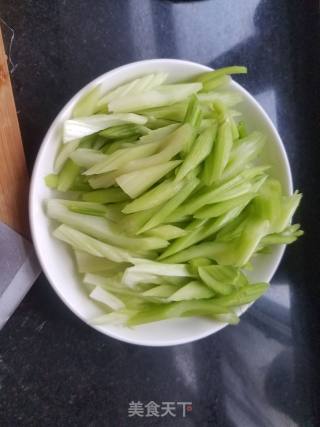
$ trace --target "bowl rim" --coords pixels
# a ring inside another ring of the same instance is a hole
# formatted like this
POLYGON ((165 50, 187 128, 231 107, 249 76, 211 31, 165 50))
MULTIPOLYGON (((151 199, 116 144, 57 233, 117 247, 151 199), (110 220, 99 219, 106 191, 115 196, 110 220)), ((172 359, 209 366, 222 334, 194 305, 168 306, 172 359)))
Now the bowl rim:
MULTIPOLYGON (((37 171, 41 162, 43 152, 45 151, 47 143, 57 125, 61 121, 60 117, 86 92, 92 87, 101 83, 111 76, 139 65, 159 64, 164 63, 169 64, 192 65, 197 67, 205 72, 214 70, 211 67, 192 61, 180 59, 168 58, 157 58, 131 62, 112 69, 98 76, 89 82, 73 95, 69 101, 61 108, 52 122, 43 138, 36 156, 32 171, 30 183, 28 208, 29 214, 29 222, 33 244, 40 264, 43 272, 54 291, 62 301, 72 312, 76 317, 97 331, 108 337, 130 344, 138 345, 148 347, 164 347, 191 343, 207 337, 219 331, 229 324, 222 323, 213 331, 209 329, 204 332, 194 336, 177 339, 170 339, 164 342, 152 341, 146 343, 138 340, 117 335, 116 333, 104 330, 101 325, 95 325, 91 323, 72 307, 52 279, 47 269, 44 256, 38 243, 36 227, 36 216, 34 211, 36 192, 36 181, 37 171)), ((274 136, 285 167, 285 174, 287 181, 288 193, 292 195, 293 189, 293 183, 291 170, 287 154, 282 140, 274 124, 266 112, 256 99, 242 86, 232 79, 232 85, 240 92, 245 95, 259 112, 270 128, 274 136)), ((285 250, 285 245, 282 245, 277 259, 269 275, 270 282, 279 266, 285 250)), ((240 316, 254 303, 250 303, 242 308, 239 314, 240 316)))

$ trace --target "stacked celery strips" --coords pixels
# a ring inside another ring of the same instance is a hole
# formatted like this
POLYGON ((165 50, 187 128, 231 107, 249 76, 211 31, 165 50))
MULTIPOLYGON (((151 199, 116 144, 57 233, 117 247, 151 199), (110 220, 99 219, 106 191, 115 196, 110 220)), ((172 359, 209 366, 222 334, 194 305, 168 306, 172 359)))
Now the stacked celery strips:
POLYGON ((52 235, 69 245, 74 255, 78 276, 90 298, 104 310, 104 314, 90 321, 97 324, 121 324, 131 326, 177 317, 202 316, 233 324, 238 323, 237 308, 258 299, 268 288, 268 283, 250 283, 246 275, 256 255, 268 253, 273 245, 293 243, 302 233, 298 224, 291 226, 291 220, 302 196, 297 192, 290 196, 283 194, 280 182, 270 177, 272 165, 264 164, 259 157, 264 145, 269 143, 258 129, 247 129, 237 107, 242 98, 230 85, 230 74, 246 73, 246 67, 233 66, 202 74, 188 81, 167 84, 168 74, 161 72, 142 76, 105 93, 99 85, 83 96, 73 110, 72 117, 64 122, 61 145, 55 160, 55 172, 44 179, 53 192, 46 205, 47 215, 58 224, 52 235))

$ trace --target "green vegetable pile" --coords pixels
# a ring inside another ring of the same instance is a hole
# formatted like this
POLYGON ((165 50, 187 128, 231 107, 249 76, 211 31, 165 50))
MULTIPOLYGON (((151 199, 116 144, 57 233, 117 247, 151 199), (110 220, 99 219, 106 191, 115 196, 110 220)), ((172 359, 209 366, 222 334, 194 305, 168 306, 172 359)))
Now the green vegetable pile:
POLYGON ((235 107, 242 99, 230 86, 230 74, 245 73, 246 67, 233 66, 202 74, 187 82, 166 84, 167 73, 156 73, 140 77, 103 95, 100 85, 88 92, 76 105, 71 118, 64 122, 61 146, 55 161, 55 173, 45 177, 46 184, 56 192, 56 196, 47 202, 47 216, 60 223, 52 235, 69 244, 74 251, 79 274, 90 297, 105 309, 105 314, 91 321, 102 324, 108 323, 134 325, 182 316, 204 316, 233 324, 239 321, 235 308, 258 299, 268 288, 268 283, 249 283, 245 271, 252 268, 251 262, 256 255, 268 252, 272 245, 293 243, 302 233, 299 224, 291 225, 291 219, 299 204, 302 195, 297 192, 290 196, 283 194, 281 184, 269 175, 270 165, 261 164, 260 153, 266 141, 264 135, 256 130, 249 132, 235 107))

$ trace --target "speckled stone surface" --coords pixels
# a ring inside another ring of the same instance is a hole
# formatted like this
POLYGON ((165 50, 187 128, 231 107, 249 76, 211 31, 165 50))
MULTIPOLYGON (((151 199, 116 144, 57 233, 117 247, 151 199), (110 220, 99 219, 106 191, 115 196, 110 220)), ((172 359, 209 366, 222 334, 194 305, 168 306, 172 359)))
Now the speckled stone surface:
MULTIPOLYGON (((112 68, 136 60, 158 57, 184 58, 216 67, 236 63, 248 65, 250 72, 248 77, 238 79, 263 105, 278 128, 286 147, 292 167, 295 186, 305 193, 299 217, 307 234, 295 246, 288 248, 269 292, 243 316, 239 326, 227 328, 213 336, 192 344, 169 348, 155 349, 132 346, 104 337, 75 318, 53 292, 45 277, 41 276, 0 334, 0 426, 115 426, 190 426, 247 427, 318 426, 320 418, 320 331, 319 180, 319 38, 317 0, 245 0, 170 1, 160 0, 41 0, 0 0, 0 17, 16 31, 10 55, 15 67, 12 77, 18 112, 30 171, 42 139, 53 118, 72 95, 93 78, 112 68), (193 409, 184 419, 181 415, 149 418, 128 417, 129 402, 139 400, 145 404, 151 401, 192 401, 193 409)), ((2 25, 7 48, 11 33, 2 25)))

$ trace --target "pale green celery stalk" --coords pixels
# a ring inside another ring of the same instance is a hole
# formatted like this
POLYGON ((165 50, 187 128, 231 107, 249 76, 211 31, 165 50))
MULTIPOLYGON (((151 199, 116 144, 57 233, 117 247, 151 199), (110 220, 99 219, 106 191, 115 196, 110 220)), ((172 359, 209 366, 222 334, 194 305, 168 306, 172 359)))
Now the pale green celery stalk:
POLYGON ((198 274, 198 268, 202 266, 206 266, 214 264, 212 263, 214 262, 210 259, 202 257, 198 257, 200 258, 195 258, 190 260, 189 262, 190 268, 194 275, 197 276, 198 274))
POLYGON ((180 102, 182 103, 177 103, 172 105, 161 107, 140 111, 140 114, 157 119, 166 119, 174 121, 181 122, 183 121, 186 113, 187 107, 187 103, 185 102, 180 102))
POLYGON ((244 121, 240 121, 238 124, 238 126, 239 138, 242 139, 248 136, 248 134, 246 126, 244 121))
POLYGON ((222 178, 224 180, 228 179, 242 171, 247 165, 259 155, 264 145, 265 140, 265 136, 259 132, 252 132, 247 136, 239 141, 235 142, 232 150, 230 154, 230 158, 228 163, 223 173, 222 178))
POLYGON ((150 250, 163 248, 167 246, 168 242, 162 239, 154 237, 132 238, 122 234, 118 226, 104 218, 96 217, 72 212, 56 200, 49 200, 47 204, 47 213, 49 217, 91 236, 114 245, 137 252, 145 252, 150 250))
POLYGON ((62 169, 59 174, 57 188, 58 191, 66 192, 67 191, 71 188, 74 181, 77 175, 79 175, 80 171, 80 170, 79 166, 74 163, 71 159, 68 159, 64 165, 62 169))
POLYGON ((182 180, 188 173, 199 165, 210 153, 212 149, 216 134, 217 130, 217 126, 211 126, 203 131, 195 141, 192 146, 190 150, 179 169, 176 177, 176 181, 182 180))
POLYGON ((116 113, 132 112, 172 104, 183 101, 189 96, 201 90, 202 88, 202 83, 187 83, 185 84, 176 84, 161 86, 148 92, 142 93, 138 95, 128 95, 111 101, 108 106, 109 110, 116 113))
POLYGON ((162 204, 173 197, 183 188, 183 183, 174 181, 170 179, 167 179, 152 189, 148 191, 125 206, 125 208, 121 211, 126 214, 145 210, 153 208, 162 204))
POLYGON ((93 149, 79 148, 78 148, 69 155, 70 159, 80 167, 89 168, 95 164, 100 162, 106 160, 107 156, 99 151, 93 149))
POLYGON ((208 92, 227 85, 231 82, 231 77, 227 75, 222 75, 222 76, 208 80, 203 83, 203 87, 202 92, 208 92))
MULTIPOLYGON (((223 242, 215 242, 207 242, 201 243, 197 245, 192 246, 174 255, 165 259, 165 263, 175 263, 188 262, 194 258, 203 257, 216 261, 222 257, 227 256, 230 251, 233 250, 233 245, 229 243, 223 242)), ((232 262, 228 263, 232 265, 232 262)))
POLYGON ((132 267, 127 268, 123 276, 123 282, 126 282, 126 277, 131 274, 140 273, 146 273, 154 275, 162 276, 185 277, 191 277, 192 275, 188 265, 182 264, 168 264, 161 262, 152 261, 146 260, 146 262, 140 261, 142 262, 132 267))
POLYGON ((97 139, 98 135, 96 134, 92 134, 87 136, 86 136, 82 138, 81 139, 79 144, 79 148, 92 148, 94 143, 97 139))
POLYGON ((283 196, 281 199, 281 209, 279 215, 277 219, 274 223, 273 228, 275 232, 280 232, 284 230, 290 223, 294 214, 300 203, 302 197, 301 193, 296 192, 290 196, 283 196))
POLYGON ((62 224, 53 232, 53 236, 69 244, 75 249, 81 250, 95 256, 102 257, 109 259, 110 261, 122 263, 125 262, 132 262, 135 255, 123 249, 108 244, 100 241, 89 236, 75 229, 64 224, 62 224))
POLYGON ((230 309, 221 304, 216 304, 215 299, 208 299, 204 300, 197 300, 173 302, 165 304, 153 304, 141 310, 136 314, 130 316, 127 322, 128 326, 132 326, 142 324, 153 322, 161 320, 179 317, 196 315, 200 316, 213 317, 217 315, 230 313, 230 309))
POLYGON ((181 125, 178 124, 173 124, 166 126, 159 129, 153 130, 148 134, 141 137, 139 141, 142 143, 147 143, 165 139, 167 137, 173 132, 181 125))
POLYGON ((70 191, 81 192, 81 193, 84 192, 89 191, 92 189, 87 181, 86 177, 85 177, 82 175, 77 175, 71 187, 70 186, 70 191))
POLYGON ((239 238, 243 231, 245 226, 249 219, 248 211, 249 212, 250 212, 251 206, 250 206, 246 209, 244 209, 244 211, 240 213, 240 215, 227 224, 218 232, 216 237, 216 241, 227 242, 233 241, 239 238))
POLYGON ((123 125, 119 125, 108 128, 103 130, 99 132, 99 135, 104 137, 105 139, 114 140, 126 138, 135 136, 139 136, 147 134, 150 132, 149 129, 143 126, 134 124, 125 124, 123 125))
POLYGON ((137 136, 133 136, 133 137, 121 139, 122 140, 117 140, 113 142, 107 141, 107 142, 101 149, 101 150, 104 154, 108 155, 112 154, 119 149, 132 147, 133 146, 138 142, 138 138, 137 136))
POLYGON ((80 139, 79 139, 66 144, 61 145, 60 149, 56 157, 54 165, 54 169, 56 173, 60 172, 63 166, 68 159, 71 153, 78 147, 80 143, 80 139))
POLYGON ((227 308, 236 307, 250 303, 254 301, 264 294, 269 287, 268 283, 257 283, 253 284, 249 284, 243 287, 229 295, 219 297, 215 299, 216 303, 222 306, 229 307, 227 308))
POLYGON ((186 235, 186 231, 183 229, 179 227, 169 224, 164 224, 166 225, 161 225, 154 228, 145 233, 147 234, 145 235, 157 237, 161 238, 165 240, 172 240, 180 237, 186 235))
POLYGON ((141 93, 146 90, 150 90, 164 83, 168 76, 168 73, 158 73, 154 74, 149 74, 140 78, 134 80, 124 84, 109 92, 107 94, 100 98, 96 108, 100 110, 107 107, 108 103, 117 98, 125 96, 129 94, 137 94, 141 93))
POLYGON ((175 292, 176 292, 177 288, 176 286, 168 284, 164 284, 162 285, 158 285, 142 293, 143 296, 158 297, 163 298, 167 298, 175 292))
POLYGON ((93 149, 97 150, 101 150, 103 146, 107 143, 107 139, 102 136, 98 134, 96 139, 93 143, 92 146, 93 149))
POLYGON ((119 202, 126 201, 128 200, 128 196, 119 188, 108 188, 106 189, 96 190, 85 193, 82 196, 82 200, 87 202, 102 203, 115 203, 119 202))
POLYGON ((214 144, 210 155, 206 159, 204 167, 203 178, 203 182, 207 185, 212 185, 216 181, 220 179, 229 159, 230 154, 232 147, 233 141, 232 132, 231 128, 230 121, 224 121, 220 126, 218 130, 217 137, 214 144))
POLYGON ((237 271, 231 267, 225 266, 216 265, 212 266, 207 266, 199 267, 198 272, 201 279, 205 284, 215 292, 220 295, 228 295, 232 293, 235 289, 233 283, 237 276, 237 271))
POLYGON ((128 264, 115 263, 104 258, 94 256, 79 250, 76 250, 75 253, 76 262, 79 273, 98 273, 114 275, 125 270, 127 268, 128 264))
POLYGON ((252 191, 253 186, 250 181, 259 176, 263 173, 264 169, 263 167, 257 167, 245 171, 233 178, 221 184, 200 192, 192 197, 183 205, 177 210, 180 216, 191 215, 204 206, 233 198, 252 191))
POLYGON ((120 149, 109 155, 105 161, 98 163, 90 168, 84 172, 84 175, 92 175, 104 173, 112 171, 122 167, 132 160, 142 158, 154 154, 158 150, 161 145, 162 140, 153 142, 142 144, 133 145, 132 147, 120 149))
POLYGON ((212 104, 214 102, 219 101, 223 102, 226 106, 227 107, 232 107, 238 104, 242 101, 242 98, 240 94, 232 91, 213 91, 211 92, 203 93, 199 93, 197 96, 200 102, 203 103, 208 103, 212 104))
POLYGON ((121 283, 122 285, 132 289, 137 289, 139 285, 144 284, 151 284, 155 285, 156 284, 160 285, 164 283, 164 281, 162 277, 161 276, 148 273, 140 272, 133 272, 129 273, 125 271, 122 277, 121 283))
POLYGON ((116 184, 115 178, 120 174, 116 171, 111 171, 113 172, 109 172, 102 174, 89 176, 91 177, 88 180, 90 187, 94 189, 107 189, 112 186, 116 184))
POLYGON ((160 147, 160 151, 148 157, 142 157, 142 158, 130 161, 118 171, 122 174, 140 169, 144 169, 148 167, 155 166, 167 162, 180 153, 193 137, 193 131, 192 127, 188 124, 184 124, 168 136, 162 143, 160 147))
POLYGON ((99 85, 98 85, 84 94, 76 104, 72 112, 72 117, 74 118, 86 116, 90 116, 95 112, 96 108, 100 95, 101 86, 99 85))
POLYGON ((164 119, 157 119, 152 117, 148 117, 147 128, 150 130, 155 130, 159 128, 165 127, 172 124, 176 124, 176 121, 164 119))
POLYGON ((53 174, 49 174, 44 178, 46 186, 49 188, 55 189, 57 186, 58 185, 59 175, 53 174))
POLYGON ((193 128, 198 127, 197 124, 198 118, 201 113, 201 110, 199 102, 196 96, 194 95, 193 95, 190 100, 187 108, 186 113, 184 120, 184 123, 189 123, 193 128))
POLYGON ((98 132, 109 127, 127 123, 133 123, 142 125, 147 122, 147 118, 143 117, 143 116, 131 113, 120 113, 118 114, 98 114, 86 117, 83 117, 75 119, 70 119, 65 121, 63 127, 63 142, 66 143, 73 141, 98 132))
POLYGON ((205 206, 194 213, 194 218, 200 219, 204 219, 215 218, 221 215, 238 206, 238 205, 247 204, 254 198, 255 194, 250 192, 248 193, 232 199, 220 202, 205 206))
POLYGON ((238 205, 238 206, 227 212, 220 217, 209 220, 202 226, 197 227, 192 230, 186 235, 176 240, 172 243, 169 246, 158 258, 161 259, 171 256, 176 253, 181 251, 188 247, 193 245, 207 238, 215 233, 239 215, 242 210, 244 209, 245 205, 238 205))
POLYGON ((221 77, 222 76, 236 74, 246 74, 247 72, 247 67, 243 66, 230 66, 226 67, 220 68, 219 69, 204 73, 198 76, 194 81, 207 82, 213 79, 216 79, 221 77))
POLYGON ((140 170, 127 173, 116 178, 116 182, 122 189, 126 193, 132 198, 137 197, 147 190, 154 184, 180 164, 182 162, 179 160, 175 161, 171 161, 151 167, 140 170))
POLYGON ((124 308, 125 306, 121 299, 120 299, 105 289, 102 288, 98 286, 96 286, 89 295, 89 297, 95 301, 96 301, 105 305, 106 305, 113 310, 118 310, 124 308))
POLYGON ((199 179, 195 178, 190 179, 189 181, 187 176, 183 182, 184 184, 182 190, 178 193, 170 200, 157 211, 149 220, 145 222, 144 226, 139 230, 139 234, 151 229, 165 222, 168 217, 186 200, 199 184, 199 179))
POLYGON ((119 226, 127 233, 133 235, 137 234, 138 230, 140 230, 142 226, 154 216, 159 209, 160 208, 155 208, 151 209, 130 214, 125 215, 121 213, 124 217, 124 218, 120 220, 119 226))
POLYGON ((261 247, 265 247, 271 245, 290 244, 297 240, 297 238, 303 235, 304 233, 300 228, 300 224, 294 224, 296 225, 289 226, 286 228, 280 233, 275 233, 269 234, 262 239, 261 242, 261 247))
POLYGON ((56 199, 52 199, 50 200, 54 203, 58 203, 62 205, 67 207, 70 211, 89 215, 98 216, 103 216, 107 215, 108 211, 108 209, 105 205, 98 203, 94 203, 74 200, 56 199))
POLYGON ((190 282, 179 289, 166 299, 169 301, 180 301, 189 300, 206 299, 211 298, 216 294, 212 290, 199 281, 194 280, 190 282))

